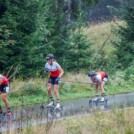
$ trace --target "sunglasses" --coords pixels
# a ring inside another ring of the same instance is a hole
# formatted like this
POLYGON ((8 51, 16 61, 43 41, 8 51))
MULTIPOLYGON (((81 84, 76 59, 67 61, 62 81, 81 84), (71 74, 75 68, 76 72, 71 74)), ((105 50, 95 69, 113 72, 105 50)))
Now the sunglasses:
POLYGON ((47 61, 51 61, 53 59, 47 59, 47 61))

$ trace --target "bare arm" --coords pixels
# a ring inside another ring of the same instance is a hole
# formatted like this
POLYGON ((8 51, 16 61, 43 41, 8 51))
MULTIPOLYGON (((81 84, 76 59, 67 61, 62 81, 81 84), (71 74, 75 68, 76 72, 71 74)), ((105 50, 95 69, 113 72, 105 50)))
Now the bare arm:
POLYGON ((2 82, 2 81, 1 77, 0 80, 0 86, 2 82))
POLYGON ((62 77, 64 73, 64 72, 62 68, 58 69, 60 70, 60 74, 59 77, 62 77))

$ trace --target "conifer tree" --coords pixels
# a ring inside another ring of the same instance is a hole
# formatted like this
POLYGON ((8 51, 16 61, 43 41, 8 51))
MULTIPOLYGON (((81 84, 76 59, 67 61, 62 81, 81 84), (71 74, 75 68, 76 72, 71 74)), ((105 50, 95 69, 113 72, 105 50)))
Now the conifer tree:
MULTIPOLYGON (((7 1, 9 0, 1 0, 0 3, 0 47, 1 51, 0 64, 0 72, 6 72, 13 65, 15 66, 20 65, 20 70, 19 74, 26 77, 31 76, 35 76, 35 74, 43 74, 43 67, 45 62, 43 56, 49 53, 54 53, 54 54, 58 60, 64 67, 68 69, 72 69, 71 64, 68 64, 72 59, 68 57, 68 52, 73 50, 72 42, 78 45, 77 50, 82 50, 87 45, 83 45, 77 44, 81 42, 86 43, 86 38, 81 33, 81 29, 77 20, 79 17, 74 18, 70 15, 77 14, 77 8, 82 9, 78 7, 80 7, 84 5, 87 6, 88 1, 66 0, 41 0, 37 1, 33 0, 25 0, 21 1, 13 0, 7 1), (81 5, 77 7, 73 6, 73 4, 78 2, 81 5), (70 8, 66 8, 67 5, 70 8), (78 35, 76 34, 79 30, 78 35), (82 1, 82 5, 81 4, 82 1)), ((83 53, 86 53, 81 51, 82 58, 84 56, 83 53)), ((80 64, 77 70, 82 67, 80 64)), ((76 59, 80 59, 79 55, 76 59)), ((92 0, 92 2, 98 0, 92 0)), ((80 11, 78 14, 82 12, 80 11)))
POLYGON ((134 2, 130 5, 126 5, 126 3, 122 11, 122 20, 124 20, 126 24, 123 26, 119 27, 118 34, 118 35, 120 39, 117 44, 116 46, 117 48, 117 54, 119 63, 121 63, 123 68, 126 68, 132 65, 133 63, 134 65, 134 29, 133 31, 134 27, 134 7, 132 5, 134 5, 134 2))
POLYGON ((5 65, 1 59, 0 61, 1 67, 2 65, 1 71, 6 68, 7 70, 13 65, 19 65, 21 69, 20 74, 20 75, 29 76, 35 75, 42 67, 44 63, 43 56, 43 55, 48 49, 46 48, 49 48, 47 44, 46 46, 47 38, 50 34, 51 28, 52 27, 49 19, 50 17, 50 9, 51 5, 50 1, 36 1, 32 0, 28 1, 24 0, 25 1, 4 1, 3 4, 3 8, 6 8, 5 9, 1 14, 0 26, 1 28, 1 37, 2 43, 1 46, 2 46, 3 52, 3 58, 7 58, 5 65), (5 26, 7 30, 6 30, 1 27, 5 26), (44 15, 46 17, 41 17, 44 15), (2 44, 3 44, 7 45, 3 45, 2 44))
POLYGON ((78 17, 78 19, 76 23, 77 27, 73 29, 72 29, 70 37, 70 44, 67 52, 68 54, 68 63, 67 67, 69 70, 73 70, 77 72, 77 73, 81 70, 88 69, 90 64, 90 61, 91 51, 89 51, 90 49, 90 45, 92 45, 89 40, 88 41, 86 35, 81 34, 83 33, 82 31, 84 26, 83 19, 84 21, 83 16, 83 15, 81 12, 78 17))

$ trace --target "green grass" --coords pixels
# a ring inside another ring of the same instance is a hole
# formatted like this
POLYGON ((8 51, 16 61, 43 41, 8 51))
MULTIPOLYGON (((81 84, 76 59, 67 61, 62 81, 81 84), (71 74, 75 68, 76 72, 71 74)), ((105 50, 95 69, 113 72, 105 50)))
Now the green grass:
MULTIPOLYGON (((91 115, 83 117, 79 117, 53 123, 53 124, 49 130, 47 128, 44 124, 39 126, 31 127, 26 128, 22 130, 22 134, 51 134, 55 133, 60 134, 134 134, 134 121, 132 117, 134 117, 134 109, 130 110, 119 110, 113 109, 113 111, 109 113, 103 112, 104 111, 95 112, 91 115)), ((48 101, 47 88, 46 83, 47 79, 37 78, 33 79, 30 79, 26 81, 20 80, 15 80, 11 85, 11 93, 9 94, 9 98, 11 106, 25 105, 29 104, 42 103, 47 103, 48 101)), ((91 83, 87 75, 82 72, 78 74, 66 73, 62 79, 59 91, 60 95, 60 99, 63 101, 87 97, 93 97, 95 93, 95 89, 92 85, 86 83, 91 83)), ((115 75, 109 74, 109 79, 105 86, 106 95, 117 94, 127 93, 134 92, 134 88, 133 84, 134 82, 134 78, 127 81, 124 78, 125 72, 118 71, 115 75)), ((90 39, 95 45, 91 46, 93 51, 98 52, 102 46, 104 42, 110 33, 116 25, 114 22, 109 22, 90 26, 88 29, 84 29, 84 34, 88 34, 90 39)), ((106 58, 111 56, 115 49, 111 42, 118 39, 114 34, 111 34, 110 38, 107 43, 104 49, 104 55, 106 58)), ((118 21, 121 26, 124 22, 118 21)), ((11 132, 12 134, 17 132, 11 132)), ((99 91, 100 94, 100 88, 99 91)))
POLYGON ((110 36, 107 42, 106 41, 106 46, 104 48, 104 52, 105 58, 110 57, 111 57, 112 53, 115 49, 115 48, 112 43, 113 42, 117 40, 118 40, 118 36, 116 35, 114 31, 115 31, 115 29, 119 26, 124 25, 126 24, 122 21, 116 20, 113 21, 105 22, 102 23, 89 25, 89 27, 88 28, 84 28, 83 31, 83 32, 85 35, 89 35, 88 36, 89 41, 93 43, 94 45, 93 44, 91 49, 96 52, 98 52, 102 46, 104 42, 105 42, 109 35, 110 35, 110 36))
MULTIPOLYGON (((52 133, 59 134, 134 134, 134 119, 131 117, 134 117, 134 108, 130 109, 123 109, 117 110, 119 109, 114 109, 110 112, 106 112, 98 110, 93 112, 93 113, 88 115, 70 118, 55 122, 49 127, 46 125, 45 124, 41 125, 37 125, 33 127, 24 128, 21 132, 24 134, 37 134, 35 133, 42 134, 54 134, 52 133)), ((11 134, 16 132, 13 131, 11 134)))
MULTIPOLYGON (((48 101, 47 88, 47 84, 46 86, 47 79, 37 78, 35 79, 31 79, 24 81, 20 79, 18 79, 12 82, 11 85, 9 97, 10 102, 11 106, 16 105, 29 104, 40 103, 44 102, 47 103, 48 101)), ((74 99, 86 97, 93 97, 94 95, 94 87, 86 83, 91 83, 91 82, 87 76, 87 75, 82 72, 78 74, 74 74, 66 72, 66 73, 62 79, 62 80, 59 91, 61 100, 63 101, 71 99, 74 99), (73 82, 68 82, 68 81, 72 81, 73 82)), ((88 36, 90 40, 90 41, 94 43, 96 45, 93 45, 91 49, 97 52, 102 46, 103 43, 106 39, 110 33, 116 27, 119 25, 124 25, 122 21, 118 21, 114 21, 102 23, 95 25, 91 25, 87 28, 83 29, 83 33, 90 36, 88 36)), ((105 87, 106 89, 106 94, 108 95, 112 94, 125 93, 134 92, 133 80, 125 81, 124 78, 125 72, 120 72, 118 71, 113 77, 110 73, 108 82, 105 87)), ((114 36, 116 35, 112 33, 108 41, 107 40, 107 44, 104 48, 104 54, 106 57, 110 57, 115 49, 111 42, 118 39, 118 37, 114 36)))
MULTIPOLYGON (((11 86, 11 93, 9 94, 9 98, 11 106, 18 105, 23 105, 39 103, 48 103, 48 98, 46 82, 44 82, 48 80, 40 79, 42 78, 39 78, 35 79, 31 79, 27 80, 27 82, 19 80, 13 82, 11 86), (19 88, 18 89, 17 91, 15 87, 19 88)), ((60 95, 60 99, 63 101, 74 99, 82 98, 87 97, 93 97, 95 93, 95 87, 90 84, 86 84, 91 82, 86 74, 81 74, 83 73, 77 74, 68 74, 62 78, 59 90, 60 95), (72 81, 74 82, 68 82, 68 80, 72 81)), ((121 77, 119 76, 123 76, 123 72, 119 72, 113 76, 115 77, 111 76, 105 86, 106 94, 106 95, 117 94, 134 92, 133 81, 126 81, 121 77)), ((99 88, 99 92, 100 94, 100 90, 99 88)), ((53 88, 52 91, 53 93, 53 88)))

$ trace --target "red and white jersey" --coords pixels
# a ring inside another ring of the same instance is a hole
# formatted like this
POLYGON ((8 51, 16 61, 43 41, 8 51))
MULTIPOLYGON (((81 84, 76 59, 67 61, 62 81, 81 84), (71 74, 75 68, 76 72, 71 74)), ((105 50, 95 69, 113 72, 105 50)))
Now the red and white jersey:
POLYGON ((97 73, 98 75, 99 73, 102 79, 105 77, 106 77, 107 74, 105 72, 101 71, 100 71, 98 72, 97 73))
POLYGON ((106 82, 108 78, 106 73, 102 71, 98 71, 100 72, 96 72, 98 73, 94 76, 96 77, 93 77, 92 81, 95 83, 102 83, 100 82, 105 81, 106 82))
POLYGON ((60 74, 61 67, 57 62, 53 61, 52 65, 51 65, 48 63, 45 64, 45 70, 51 71, 50 72, 50 76, 54 77, 58 77, 60 74))
POLYGON ((0 75, 0 81, 1 85, 3 85, 8 84, 8 80, 6 76, 0 75))

